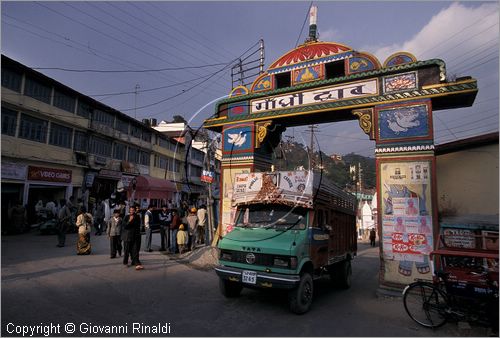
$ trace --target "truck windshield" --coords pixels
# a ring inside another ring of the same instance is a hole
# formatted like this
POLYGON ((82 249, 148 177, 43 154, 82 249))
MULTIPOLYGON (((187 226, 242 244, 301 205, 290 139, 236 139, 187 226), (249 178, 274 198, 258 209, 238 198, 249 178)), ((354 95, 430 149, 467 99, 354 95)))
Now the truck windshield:
POLYGON ((281 229, 286 229, 292 227, 292 229, 305 229, 306 217, 306 209, 298 207, 291 207, 280 205, 252 205, 240 207, 236 222, 236 227, 258 228, 281 229))

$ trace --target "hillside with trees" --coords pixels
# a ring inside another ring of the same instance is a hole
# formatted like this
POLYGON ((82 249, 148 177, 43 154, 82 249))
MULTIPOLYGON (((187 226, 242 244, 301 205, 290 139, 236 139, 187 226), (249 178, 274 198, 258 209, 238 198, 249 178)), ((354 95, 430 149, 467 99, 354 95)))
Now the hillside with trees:
MULTIPOLYGON (((314 170, 318 170, 322 169, 327 178, 343 188, 353 188, 354 184, 350 174, 350 166, 359 166, 361 169, 361 179, 363 188, 371 189, 376 187, 376 178, 375 159, 352 153, 342 156, 342 160, 334 160, 328 155, 323 152, 315 152, 312 157, 314 170)), ((273 160, 276 170, 294 170, 301 167, 309 169, 309 159, 307 147, 300 143, 296 142, 282 142, 280 146, 274 149, 273 160)))

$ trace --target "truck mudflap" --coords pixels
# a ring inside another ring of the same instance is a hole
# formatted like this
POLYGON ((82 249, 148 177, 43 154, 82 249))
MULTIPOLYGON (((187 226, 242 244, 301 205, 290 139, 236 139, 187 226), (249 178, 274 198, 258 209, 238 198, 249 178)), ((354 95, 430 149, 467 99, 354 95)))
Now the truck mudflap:
POLYGON ((289 275, 248 270, 220 265, 214 268, 219 278, 240 283, 244 286, 252 287, 269 288, 292 289, 296 287, 300 282, 300 275, 289 275))

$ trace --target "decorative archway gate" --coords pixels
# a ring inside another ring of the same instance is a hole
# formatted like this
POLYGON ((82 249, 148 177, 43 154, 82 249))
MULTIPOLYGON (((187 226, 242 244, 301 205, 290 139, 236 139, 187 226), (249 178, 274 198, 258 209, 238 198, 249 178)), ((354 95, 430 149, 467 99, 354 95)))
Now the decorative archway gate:
POLYGON ((382 65, 372 54, 357 51, 343 44, 317 41, 313 25, 308 41, 285 54, 277 60, 247 88, 242 86, 232 89, 229 98, 217 102, 215 116, 204 121, 204 127, 222 133, 223 145, 220 221, 223 233, 234 215, 231 207, 232 181, 236 173, 270 170, 272 149, 278 144, 282 132, 288 127, 358 119, 360 127, 376 145, 375 151, 377 174, 378 217, 381 259, 380 287, 399 287, 413 281, 415 277, 430 278, 429 252, 433 249, 438 232, 436 178, 433 131, 433 111, 471 106, 477 93, 477 81, 469 77, 450 82, 446 78, 445 62, 438 59, 419 61, 410 53, 400 52, 390 55, 382 65))

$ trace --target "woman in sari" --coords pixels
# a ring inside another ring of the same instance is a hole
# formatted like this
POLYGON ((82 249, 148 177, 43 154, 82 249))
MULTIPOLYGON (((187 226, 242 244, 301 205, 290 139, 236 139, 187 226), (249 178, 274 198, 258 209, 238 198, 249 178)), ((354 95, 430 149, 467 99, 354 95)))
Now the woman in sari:
POLYGON ((91 214, 86 212, 85 207, 81 207, 78 214, 76 221, 76 225, 78 229, 78 233, 77 252, 78 255, 87 255, 91 253, 90 237, 91 227, 93 223, 93 218, 91 214))

